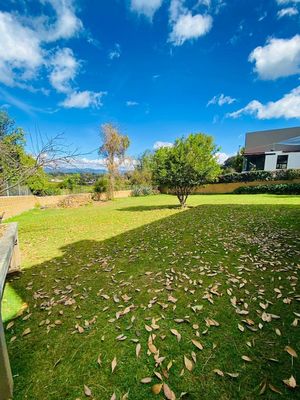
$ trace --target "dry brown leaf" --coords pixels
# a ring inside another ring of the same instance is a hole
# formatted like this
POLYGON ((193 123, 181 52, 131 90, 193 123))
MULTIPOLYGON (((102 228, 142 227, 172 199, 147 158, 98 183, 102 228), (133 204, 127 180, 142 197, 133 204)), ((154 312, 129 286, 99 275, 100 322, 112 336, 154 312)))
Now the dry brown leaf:
POLYGON ((163 385, 163 388, 164 394, 167 400, 176 400, 176 397, 174 393, 165 382, 163 385))
POLYGON ((171 333, 176 336, 178 342, 180 342, 181 338, 181 334, 175 329, 170 329, 171 333))
POLYGON ((191 340, 192 342, 199 350, 203 350, 203 347, 201 343, 200 342, 193 339, 191 340))
POLYGON ((290 378, 283 380, 284 384, 290 388, 296 388, 297 385, 296 380, 293 375, 290 378))
POLYGON ((97 359, 97 362, 100 367, 102 364, 101 357, 101 353, 100 353, 97 359))
POLYGON ((136 357, 139 358, 141 349, 141 345, 139 342, 136 347, 136 357))
POLYGON ((252 362, 252 359, 245 355, 244 356, 243 354, 242 359, 247 362, 252 362))
POLYGON ((292 357, 297 358, 297 354, 295 350, 291 347, 290 346, 286 346, 284 350, 289 353, 292 357))
POLYGON ((153 394, 157 395, 158 394, 160 393, 163 386, 163 384, 156 384, 152 386, 152 390, 153 394))
POLYGON ((152 378, 150 377, 146 377, 142 379, 141 380, 140 382, 144 384, 147 384, 151 382, 152 380, 152 378))
POLYGON ((92 395, 91 389, 86 385, 84 385, 84 393, 87 397, 91 397, 92 395))
POLYGON ((27 328, 23 331, 22 336, 25 336, 31 333, 31 329, 29 328, 27 328))
POLYGON ((269 386, 270 390, 278 394, 282 394, 282 392, 277 388, 271 384, 269 384, 269 386))
POLYGON ((112 372, 113 373, 117 365, 117 360, 115 356, 111 364, 111 368, 112 372))
POLYGON ((224 372, 219 369, 214 369, 213 372, 214 372, 218 375, 223 377, 224 376, 224 372))
POLYGON ((226 372, 226 376, 227 375, 233 378, 237 378, 239 375, 239 373, 232 373, 226 372))
POLYGON ((187 370, 192 371, 193 369, 193 362, 184 355, 184 363, 187 370))

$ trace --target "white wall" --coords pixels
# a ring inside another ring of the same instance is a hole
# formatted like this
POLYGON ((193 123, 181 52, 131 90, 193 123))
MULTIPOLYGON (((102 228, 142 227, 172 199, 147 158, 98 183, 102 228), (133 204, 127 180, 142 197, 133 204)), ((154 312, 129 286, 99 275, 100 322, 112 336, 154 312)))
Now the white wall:
POLYGON ((296 152, 284 153, 280 151, 276 152, 272 152, 270 155, 266 153, 265 164, 265 168, 263 168, 267 171, 272 171, 276 170, 277 159, 278 155, 288 155, 288 163, 287 168, 290 169, 300 169, 300 152, 296 152))
POLYGON ((294 153, 289 153, 288 164, 288 168, 290 169, 294 168, 295 169, 300 169, 300 152, 294 153))

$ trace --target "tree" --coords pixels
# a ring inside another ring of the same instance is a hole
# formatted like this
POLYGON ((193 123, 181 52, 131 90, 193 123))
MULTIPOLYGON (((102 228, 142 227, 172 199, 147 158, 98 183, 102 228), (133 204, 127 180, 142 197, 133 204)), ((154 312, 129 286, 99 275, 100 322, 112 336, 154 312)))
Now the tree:
POLYGON ((148 150, 147 150, 139 157, 138 157, 136 165, 134 169, 130 174, 130 180, 133 185, 146 185, 151 186, 152 184, 152 169, 153 157, 153 153, 148 150))
POLYGON ((108 171, 108 198, 113 200, 114 196, 115 179, 118 172, 119 167, 125 159, 125 153, 129 146, 130 142, 128 136, 121 134, 118 129, 114 125, 110 124, 104 124, 101 128, 102 139, 103 143, 99 150, 99 155, 103 156, 105 160, 108 171))
POLYGON ((43 137, 37 137, 35 145, 32 141, 32 146, 35 147, 30 155, 26 153, 25 148, 26 141, 23 129, 16 127, 13 119, 4 111, 0 111, 0 195, 5 195, 7 190, 19 185, 24 184, 42 169, 49 167, 53 168, 74 161, 78 154, 74 151, 70 151, 69 147, 64 144, 62 135, 58 135, 52 138, 43 137))
POLYGON ((154 155, 153 160, 153 173, 154 179, 158 185, 168 187, 177 197, 182 207, 185 207, 188 196, 192 193, 195 188, 213 180, 218 176, 220 169, 217 159, 216 154, 218 150, 211 136, 199 133, 190 135, 186 138, 177 139, 173 147, 164 147, 157 150, 154 155))
POLYGON ((244 153, 245 149, 244 148, 240 148, 242 149, 239 149, 236 155, 228 158, 224 163, 222 167, 223 171, 228 173, 233 172, 242 172, 243 168, 244 158, 244 153))

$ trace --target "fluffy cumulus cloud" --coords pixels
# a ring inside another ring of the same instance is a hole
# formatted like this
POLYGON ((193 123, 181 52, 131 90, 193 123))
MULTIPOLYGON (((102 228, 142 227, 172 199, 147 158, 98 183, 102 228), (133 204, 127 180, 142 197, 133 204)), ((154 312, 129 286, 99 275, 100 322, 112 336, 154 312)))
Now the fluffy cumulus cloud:
POLYGON ((170 142, 156 141, 153 146, 154 151, 155 150, 158 150, 159 148, 166 147, 172 147, 173 145, 174 144, 170 142))
POLYGON ((139 14, 142 14, 151 19, 154 15, 156 11, 160 8, 163 2, 163 0, 131 0, 131 9, 139 14))
POLYGON ((295 7, 286 7, 288 8, 284 8, 278 11, 277 14, 278 19, 279 19, 286 16, 290 17, 293 16, 298 15, 298 9, 295 7))
POLYGON ((67 93, 71 91, 71 83, 76 76, 80 65, 79 64, 70 48, 64 48, 58 50, 54 55, 50 62, 52 69, 49 78, 51 85, 59 92, 63 93, 67 93))
POLYGON ((76 15, 73 0, 40 0, 43 6, 51 6, 53 11, 51 15, 42 14, 36 17, 28 18, 14 12, 10 13, 0 11, 0 82, 8 86, 16 86, 33 90, 32 84, 36 83, 42 71, 48 74, 49 83, 57 92, 67 94, 66 104, 72 104, 76 107, 77 102, 69 99, 74 98, 80 93, 84 93, 86 98, 91 100, 80 103, 95 106, 101 104, 98 100, 100 94, 87 91, 79 92, 76 88, 72 88, 73 81, 80 70, 80 63, 70 48, 57 48, 57 42, 62 39, 67 40, 79 34, 83 27, 81 20, 76 15))
MULTIPOLYGON (((185 6, 185 0, 171 0, 169 12, 169 22, 172 29, 170 33, 169 40, 174 46, 179 46, 189 40, 196 39, 207 34, 211 30, 213 22, 212 17, 208 14, 202 14, 198 13, 193 15, 191 11, 185 6)), ((211 2, 204 1, 206 2, 200 1, 202 2, 198 2, 198 6, 203 6, 207 7, 207 8, 211 6, 211 2)))
POLYGON ((207 106, 214 105, 218 104, 216 105, 222 106, 226 104, 231 104, 237 101, 236 100, 236 99, 229 96, 225 96, 224 94, 219 94, 221 95, 214 96, 207 104, 207 106))
POLYGON ((300 73, 300 35, 296 35, 289 39, 281 39, 273 38, 267 41, 266 46, 259 46, 253 50, 249 57, 249 61, 255 63, 255 70, 261 79, 267 80, 271 80, 300 73))
POLYGON ((239 110, 232 113, 228 114, 229 117, 236 118, 246 114, 255 116, 256 118, 261 120, 277 118, 286 118, 284 119, 300 118, 300 85, 290 92, 286 94, 280 99, 276 101, 271 101, 265 104, 262 103, 256 100, 251 101, 247 106, 239 110))
POLYGON ((4 12, 0 12, 0 81, 6 85, 11 86, 21 86, 23 82, 33 77, 38 67, 42 65, 44 61, 44 53, 40 45, 40 41, 35 31, 24 25, 19 21, 15 15, 4 12))
POLYGON ((73 91, 68 94, 68 95, 65 100, 61 103, 62 106, 66 108, 84 108, 93 107, 97 108, 103 105, 102 104, 101 98, 107 93, 103 92, 81 91, 73 91))
POLYGON ((175 45, 182 45, 185 41, 198 38, 208 33, 212 26, 212 17, 209 15, 205 15, 197 14, 193 16, 191 13, 186 13, 188 14, 181 15, 175 23, 173 27, 172 31, 170 35, 170 41, 175 45))

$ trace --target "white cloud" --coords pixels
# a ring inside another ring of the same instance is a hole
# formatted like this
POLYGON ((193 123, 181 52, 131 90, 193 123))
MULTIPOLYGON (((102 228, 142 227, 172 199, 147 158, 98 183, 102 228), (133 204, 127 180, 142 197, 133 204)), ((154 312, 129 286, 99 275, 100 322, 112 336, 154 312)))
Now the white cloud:
POLYGON ((66 93, 70 92, 71 88, 71 81, 73 81, 78 71, 80 65, 74 56, 73 51, 69 48, 64 48, 58 50, 55 54, 51 60, 52 70, 49 76, 50 84, 59 92, 66 93))
POLYGON ((300 3, 300 0, 277 0, 277 4, 280 5, 284 5, 294 3, 294 4, 299 3, 300 3))
MULTIPOLYGON (((30 17, 22 16, 17 13, 0 12, 0 81, 8 86, 16 86, 33 91, 37 90, 27 83, 40 78, 40 71, 47 71, 49 82, 57 92, 67 94, 67 98, 61 103, 66 107, 97 107, 101 105, 102 92, 98 93, 87 91, 80 91, 71 86, 80 69, 80 63, 70 48, 57 48, 55 42, 60 39, 69 39, 77 35, 83 27, 81 20, 75 15, 74 0, 40 0, 43 6, 51 6, 55 14, 51 16, 43 14, 36 17, 30 17), (48 43, 53 43, 51 48, 48 43)), ((44 89, 39 89, 44 92, 44 89)))
POLYGON ((81 20, 76 16, 74 7, 73 0, 41 0, 42 3, 45 4, 49 3, 55 11, 56 15, 56 19, 53 24, 50 18, 46 18, 38 19, 36 24, 41 37, 42 41, 48 42, 52 42, 61 39, 69 39, 78 33, 83 27, 81 20), (44 25, 39 26, 40 21, 42 21, 44 25))
POLYGON ((279 19, 285 16, 293 16, 298 14, 299 13, 296 7, 286 7, 288 8, 284 8, 278 11, 277 16, 279 19))
POLYGON ((267 80, 271 80, 300 73, 300 35, 297 34, 290 39, 281 39, 273 38, 267 41, 266 46, 259 46, 253 50, 249 57, 249 61, 255 63, 255 70, 261 79, 267 80))
POLYGON ((133 107, 139 105, 139 103, 135 101, 127 101, 126 104, 127 107, 133 107))
POLYGON ((261 120, 267 119, 280 118, 290 119, 293 118, 300 118, 300 85, 290 92, 286 94, 280 99, 276 101, 271 101, 265 104, 263 104, 256 100, 251 101, 247 106, 239 110, 232 113, 228 114, 228 116, 233 118, 237 118, 245 114, 252 115, 261 120))
POLYGON ((121 54, 121 46, 117 43, 116 43, 113 50, 110 51, 108 56, 110 60, 111 60, 115 59, 120 58, 121 54))
POLYGON ((170 41, 175 45, 182 45, 186 40, 195 39, 208 33, 212 26, 212 17, 209 15, 205 15, 197 14, 193 16, 191 13, 186 13, 188 14, 181 15, 175 23, 173 27, 172 31, 170 35, 170 41))
POLYGON ((226 153, 222 152, 218 152, 217 154, 216 152, 216 156, 218 163, 222 165, 223 163, 231 156, 226 153))
POLYGON ((154 16, 155 12, 160 8, 163 2, 163 0, 131 0, 131 9, 139 14, 143 14, 149 18, 150 20, 154 16))
POLYGON ((41 49, 39 39, 34 31, 28 27, 24 26, 20 23, 15 15, 3 12, 0 12, 0 81, 9 86, 20 85, 21 82, 34 76, 38 67, 43 63, 44 59, 43 49, 41 49))
POLYGON ((207 103, 207 107, 208 106, 212 105, 217 104, 220 106, 222 106, 226 104, 231 104, 237 101, 236 99, 229 96, 225 96, 224 94, 220 94, 220 95, 215 96, 207 103))
MULTIPOLYGON (((68 165, 65 164, 63 165, 64 169, 72 169, 76 168, 81 169, 103 170, 107 170, 106 163, 106 159, 104 158, 98 159, 78 158, 68 165)), ((122 163, 121 162, 120 168, 124 170, 132 170, 136 164, 137 162, 136 160, 128 157, 126 157, 122 163)))
POLYGON ((103 105, 101 101, 102 97, 107 93, 103 92, 79 91, 74 91, 74 92, 69 93, 67 97, 60 105, 66 108, 85 108, 92 107, 97 108, 103 105))
POLYGON ((173 143, 170 142, 156 141, 153 146, 153 149, 156 150, 157 150, 163 147, 173 147, 173 143))

